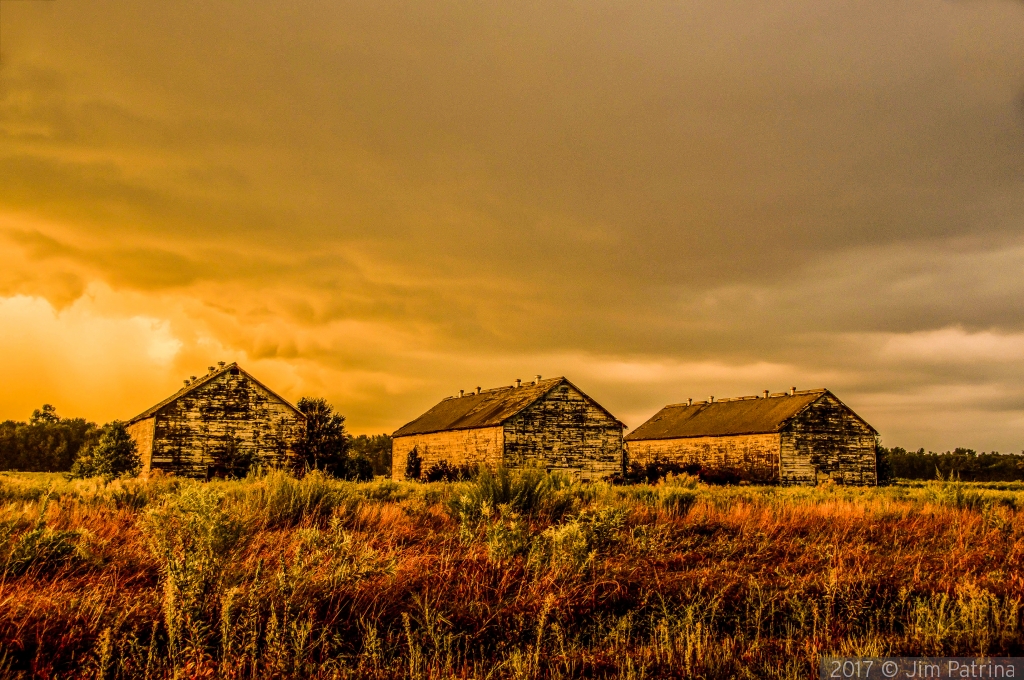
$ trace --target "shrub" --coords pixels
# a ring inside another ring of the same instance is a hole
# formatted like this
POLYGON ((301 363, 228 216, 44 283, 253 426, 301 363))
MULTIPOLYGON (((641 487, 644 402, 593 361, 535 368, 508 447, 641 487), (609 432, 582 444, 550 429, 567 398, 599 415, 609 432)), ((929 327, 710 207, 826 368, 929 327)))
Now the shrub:
POLYGON ((409 453, 407 457, 405 472, 405 479, 410 480, 420 480, 421 472, 422 461, 420 456, 416 447, 414 447, 409 453))
POLYGON ((98 476, 110 479, 123 475, 136 476, 141 468, 141 461, 135 442, 128 433, 125 424, 120 421, 113 421, 103 427, 98 443, 81 453, 70 471, 73 477, 89 477, 98 476))
POLYGON ((425 474, 425 481, 430 482, 435 482, 439 481, 452 482, 462 481, 471 479, 477 473, 477 468, 467 463, 459 466, 452 466, 445 459, 428 468, 425 474))
POLYGON ((635 461, 630 462, 623 478, 617 478, 613 481, 633 484, 655 484, 668 475, 677 474, 696 474, 702 467, 698 464, 682 464, 657 458, 646 463, 642 464, 635 461))

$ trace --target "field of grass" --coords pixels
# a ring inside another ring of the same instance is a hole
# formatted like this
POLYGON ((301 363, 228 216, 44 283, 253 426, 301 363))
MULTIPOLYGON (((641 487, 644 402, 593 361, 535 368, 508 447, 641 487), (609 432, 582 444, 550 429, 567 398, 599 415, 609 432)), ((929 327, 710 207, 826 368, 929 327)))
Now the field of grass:
POLYGON ((66 482, 60 475, 0 473, 0 677, 190 678, 195 677, 538 678, 811 678, 821 655, 1024 655, 1021 602, 1024 591, 1024 485, 928 482, 873 489, 843 488, 705 487, 685 478, 654 486, 577 485, 542 473, 500 473, 457 484, 349 483, 310 475, 300 481, 280 473, 208 484, 171 479, 66 482))

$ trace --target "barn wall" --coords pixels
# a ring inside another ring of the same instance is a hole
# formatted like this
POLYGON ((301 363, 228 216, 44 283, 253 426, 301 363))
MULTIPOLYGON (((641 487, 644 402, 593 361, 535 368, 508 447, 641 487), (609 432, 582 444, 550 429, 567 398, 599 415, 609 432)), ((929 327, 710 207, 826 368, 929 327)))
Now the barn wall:
POLYGON ((500 462, 503 448, 503 432, 501 426, 497 427, 456 430, 394 438, 392 445, 392 478, 397 481, 404 480, 408 456, 412 449, 416 448, 421 460, 421 474, 442 461, 454 466, 486 464, 495 466, 500 462))
POLYGON ((229 370, 206 384, 185 395, 163 408, 156 417, 151 468, 165 470, 181 476, 205 477, 209 468, 231 457, 252 456, 258 464, 274 466, 283 464, 294 452, 294 446, 301 432, 301 417, 289 406, 251 380, 243 373, 229 370))
POLYGON ((673 439, 627 441, 628 461, 644 464, 659 460, 687 465, 698 464, 706 468, 720 471, 751 481, 770 483, 779 481, 780 457, 780 434, 756 434, 748 435, 679 438, 673 439))
POLYGON ((826 394, 793 419, 783 430, 781 458, 782 482, 786 484, 814 484, 823 479, 830 478, 845 484, 872 485, 877 483, 875 433, 832 395, 826 394))
POLYGON ((142 462, 142 468, 141 472, 144 474, 149 472, 151 467, 155 425, 155 418, 147 418, 127 426, 126 430, 136 444, 137 450, 142 462))
POLYGON ((504 425, 505 465, 512 467, 535 466, 562 471, 580 479, 600 479, 622 471, 622 426, 587 398, 569 385, 562 384, 516 416, 508 420, 504 425))

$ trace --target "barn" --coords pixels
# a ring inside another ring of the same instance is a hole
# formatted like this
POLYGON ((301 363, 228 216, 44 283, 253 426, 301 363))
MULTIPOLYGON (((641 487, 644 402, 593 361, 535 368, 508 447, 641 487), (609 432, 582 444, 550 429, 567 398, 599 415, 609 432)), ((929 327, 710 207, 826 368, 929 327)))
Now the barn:
POLYGON ((302 430, 303 417, 296 407, 272 391, 234 363, 220 362, 201 377, 192 376, 179 391, 128 421, 128 432, 136 443, 143 465, 143 475, 157 469, 180 476, 204 478, 237 472, 251 465, 279 466, 285 464, 294 454, 294 448, 302 430))
POLYGON ((415 450, 423 473, 442 462, 454 466, 482 464, 518 468, 530 466, 565 472, 577 479, 588 480, 603 478, 622 471, 623 424, 599 404, 565 378, 542 379, 538 375, 534 381, 486 390, 481 389, 447 398, 393 434, 393 479, 405 479, 409 456, 415 450))
POLYGON ((684 403, 666 406, 625 438, 628 461, 644 465, 657 461, 678 463, 687 466, 699 466, 712 475, 758 483, 814 484, 826 479, 845 484, 876 485, 876 430, 826 389, 798 391, 794 388, 788 393, 768 393, 758 396, 684 403))

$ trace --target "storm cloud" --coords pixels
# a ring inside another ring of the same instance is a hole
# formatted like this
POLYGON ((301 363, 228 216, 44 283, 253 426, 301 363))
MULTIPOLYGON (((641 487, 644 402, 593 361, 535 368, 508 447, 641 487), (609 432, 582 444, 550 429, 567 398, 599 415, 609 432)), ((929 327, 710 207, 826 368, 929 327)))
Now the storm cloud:
POLYGON ((213 361, 238 359, 290 395, 319 394, 335 400, 356 432, 393 429, 447 393, 543 374, 566 374, 634 427, 666 402, 798 387, 830 387, 880 430, 888 445, 1024 449, 1024 31, 1024 3, 1000 1, 633 3, 609 2, 482 3, 206 2, 61 1, 5 4, 0 78, 0 371, 24 376, 0 398, 0 417, 21 417, 53 393, 61 408, 103 419, 131 416, 213 361), (67 343, 85 332, 94 346, 86 356, 67 343), (106 377, 121 386, 96 398, 95 383, 106 377))

